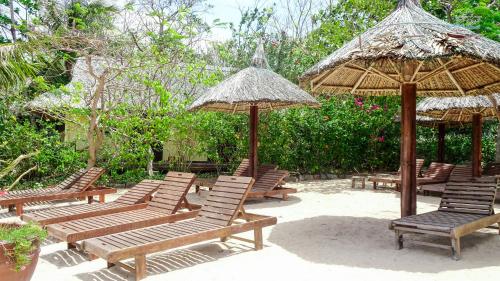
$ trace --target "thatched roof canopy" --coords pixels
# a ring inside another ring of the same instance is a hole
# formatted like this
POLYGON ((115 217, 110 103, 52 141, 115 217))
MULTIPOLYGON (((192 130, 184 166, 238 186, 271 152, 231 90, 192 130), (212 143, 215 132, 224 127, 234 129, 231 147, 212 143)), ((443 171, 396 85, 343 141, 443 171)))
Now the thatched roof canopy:
POLYGON ((190 110, 203 109, 215 111, 236 112, 249 112, 251 106, 258 106, 260 111, 264 111, 303 105, 316 106, 320 105, 314 98, 294 84, 281 76, 270 70, 264 53, 264 48, 261 43, 257 48, 250 67, 244 69, 226 79, 196 99, 190 107, 190 110))
POLYGON ((345 93, 360 95, 399 95, 401 82, 410 82, 417 83, 417 94, 421 96, 450 96, 485 95, 500 92, 500 44, 492 40, 485 38, 462 27, 450 24, 437 18, 423 10, 418 0, 400 0, 396 10, 381 22, 354 39, 306 71, 300 79, 301 86, 309 88, 316 93, 340 94, 345 93), (414 62, 416 71, 415 75, 403 77, 403 62, 414 62))
MULTIPOLYGON (((464 124, 465 123, 452 121, 442 120, 438 118, 435 118, 423 115, 417 115, 416 117, 416 121, 417 125, 425 127, 436 128, 437 128, 439 124, 444 124, 448 127, 460 127, 464 125, 464 124)), ((401 116, 397 114, 394 118, 394 122, 400 123, 401 121, 401 116)))
POLYGON ((484 96, 454 97, 439 98, 431 97, 424 99, 417 104, 417 114, 448 121, 465 122, 472 122, 472 116, 475 114, 481 114, 483 118, 494 117, 496 116, 496 112, 495 107, 491 99, 493 99, 496 103, 500 102, 500 95, 495 94, 490 97, 484 96))

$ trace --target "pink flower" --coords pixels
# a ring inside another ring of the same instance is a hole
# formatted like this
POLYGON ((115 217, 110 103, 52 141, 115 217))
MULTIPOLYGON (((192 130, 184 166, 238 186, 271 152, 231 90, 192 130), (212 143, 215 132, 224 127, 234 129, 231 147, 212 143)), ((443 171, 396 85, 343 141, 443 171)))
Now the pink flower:
POLYGON ((385 140, 384 136, 380 136, 379 138, 378 136, 378 141, 380 142, 384 142, 385 140))
POLYGON ((375 104, 371 106, 370 110, 373 110, 371 111, 376 110, 380 109, 380 106, 375 104))
POLYGON ((363 107, 364 103, 363 105, 363 99, 361 98, 355 98, 355 105, 360 106, 358 107, 363 107))

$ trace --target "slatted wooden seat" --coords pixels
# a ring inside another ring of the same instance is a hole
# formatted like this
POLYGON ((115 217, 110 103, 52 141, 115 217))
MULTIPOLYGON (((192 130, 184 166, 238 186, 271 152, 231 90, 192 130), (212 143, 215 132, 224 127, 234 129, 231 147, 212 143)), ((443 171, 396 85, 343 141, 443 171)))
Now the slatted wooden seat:
POLYGON ((182 206, 190 208, 191 204, 187 203, 186 195, 194 181, 195 175, 191 173, 169 172, 162 183, 160 184, 157 192, 147 206, 143 208, 122 212, 73 220, 61 223, 48 225, 47 228, 49 234, 57 239, 68 242, 70 247, 74 247, 76 242, 81 240, 124 231, 171 222, 194 217, 197 215, 197 211, 179 212, 182 206))
MULTIPOLYGON (((390 184, 394 184, 399 183, 397 182, 401 180, 400 172, 401 168, 399 168, 397 172, 394 174, 380 174, 373 176, 368 177, 368 181, 373 182, 373 189, 377 189, 379 183, 381 183, 385 185, 390 184)), ((424 159, 416 159, 416 172, 417 176, 419 176, 421 172, 423 165, 425 161, 424 159)))
POLYGON ((447 249, 451 250, 453 259, 459 259, 461 251, 460 238, 474 232, 480 229, 490 227, 495 224, 500 225, 500 214, 494 214, 494 200, 497 187, 496 178, 492 177, 483 177, 481 178, 474 178, 466 182, 448 182, 443 193, 439 209, 435 211, 418 215, 410 216, 395 220, 391 222, 390 228, 394 230, 396 235, 396 248, 401 250, 404 241, 411 241, 417 244, 447 249), (452 246, 404 238, 403 235, 407 233, 436 235, 450 238, 452 246))
MULTIPOLYGON (((248 195, 247 198, 281 197, 283 200, 287 200, 289 194, 298 192, 296 189, 283 187, 285 183, 285 178, 289 176, 289 172, 285 170, 277 170, 277 166, 269 164, 265 164, 258 167, 257 178, 253 188, 248 195)), ((250 163, 249 159, 243 159, 242 161, 233 174, 233 176, 250 176, 250 163)), ((210 180, 203 179, 196 182, 196 191, 199 192, 199 186, 205 186, 211 188, 215 182, 214 180, 210 181, 210 180)))
POLYGON ((450 175, 455 165, 451 164, 444 163, 432 162, 424 173, 422 178, 417 178, 417 185, 422 185, 439 183, 443 183, 447 182, 450 175))
POLYGON ((235 238, 254 243, 256 251, 263 248, 262 233, 262 228, 276 223, 276 218, 244 213, 242 206, 244 201, 254 182, 253 178, 248 177, 220 176, 205 200, 200 212, 196 218, 187 220, 140 229, 90 239, 83 241, 83 249, 108 261, 108 267, 118 265, 135 273, 136 281, 146 277, 146 260, 145 255, 196 243, 219 238, 224 241, 228 238, 235 238), (232 235, 254 230, 254 240, 235 237, 232 235), (129 258, 135 258, 135 269, 119 261, 129 258))
MULTIPOLYGON (((472 166, 470 165, 456 165, 453 169, 449 177, 448 181, 451 182, 465 182, 469 181, 473 178, 472 173, 472 166)), ((423 191, 426 195, 430 192, 442 193, 445 189, 446 183, 441 183, 439 184, 432 184, 422 185, 418 187, 421 191, 423 191)))
POLYGON ((115 201, 106 203, 97 204, 66 206, 22 214, 22 221, 34 221, 43 226, 56 223, 96 216, 122 212, 132 210, 144 208, 148 205, 144 203, 150 200, 151 195, 155 192, 164 181, 158 180, 143 180, 118 198, 115 201))
POLYGON ((296 189, 283 187, 282 184, 284 182, 285 178, 289 176, 289 172, 285 170, 279 170, 269 169, 260 176, 256 181, 252 189, 248 194, 247 198, 280 197, 284 200, 288 200, 288 195, 292 193, 296 193, 298 191, 296 189))
POLYGON ((96 188, 92 186, 99 178, 103 174, 105 170, 101 168, 94 167, 84 171, 81 175, 77 173, 53 188, 28 190, 21 192, 10 192, 7 194, 0 197, 0 206, 16 206, 16 214, 20 216, 23 212, 23 205, 27 203, 37 202, 81 198, 89 198, 89 204, 93 196, 99 196, 101 202, 104 202, 104 196, 107 194, 116 193, 116 189, 108 188, 96 188))

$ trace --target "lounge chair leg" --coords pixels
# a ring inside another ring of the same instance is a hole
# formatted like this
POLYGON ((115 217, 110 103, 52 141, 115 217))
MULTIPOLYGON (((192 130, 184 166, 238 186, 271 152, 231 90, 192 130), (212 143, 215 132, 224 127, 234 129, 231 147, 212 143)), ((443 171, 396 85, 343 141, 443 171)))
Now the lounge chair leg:
POLYGON ((283 201, 287 201, 288 199, 288 194, 284 193, 283 196, 282 200, 283 198, 283 201))
POLYGON ((113 263, 107 262, 107 267, 108 269, 115 266, 115 264, 113 263))
POLYGON ((263 249, 263 241, 262 228, 260 227, 258 227, 254 229, 254 238, 255 250, 259 250, 263 249))
POLYGON ((14 205, 17 207, 15 207, 16 209, 16 214, 17 216, 21 216, 23 213, 23 204, 22 203, 14 205))
POLYGON ((228 239, 228 237, 221 237, 220 240, 222 242, 226 242, 228 239))
POLYGON ((98 256, 90 253, 87 253, 87 256, 90 262, 91 261, 98 259, 98 256))
POLYGON ((138 281, 144 279, 147 275, 146 264, 146 260, 145 255, 138 255, 140 256, 135 256, 135 277, 136 281, 138 281))
POLYGON ((453 238, 451 239, 452 249, 452 258, 455 260, 460 260, 461 256, 461 251, 460 238, 453 238))
POLYGON ((88 204, 91 204, 93 201, 93 196, 88 196, 87 198, 88 204))
POLYGON ((13 212, 15 208, 15 205, 8 205, 8 212, 13 212))
POLYGON ((404 247, 403 240, 403 235, 399 230, 395 230, 395 244, 396 250, 400 250, 404 247))
POLYGON ((373 184, 373 188, 374 190, 377 189, 377 182, 374 181, 373 184))
POLYGON ((77 247, 78 246, 74 243, 67 243, 67 249, 76 249, 77 247))
POLYGON ((99 203, 105 203, 105 194, 100 194, 99 197, 99 203))

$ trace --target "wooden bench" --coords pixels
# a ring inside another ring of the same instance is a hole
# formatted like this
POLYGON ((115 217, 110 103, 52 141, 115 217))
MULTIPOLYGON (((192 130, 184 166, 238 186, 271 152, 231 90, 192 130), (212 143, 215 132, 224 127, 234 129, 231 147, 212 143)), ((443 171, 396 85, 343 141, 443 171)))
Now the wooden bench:
POLYGON ((17 215, 19 216, 23 214, 23 208, 24 204, 28 203, 46 201, 51 201, 69 199, 83 199, 88 198, 90 204, 94 196, 99 196, 99 201, 104 203, 106 194, 116 193, 116 189, 99 187, 94 187, 93 185, 99 178, 103 174, 105 170, 101 168, 94 167, 89 169, 80 171, 74 174, 64 181, 56 186, 51 188, 43 189, 26 190, 22 192, 10 192, 0 197, 0 206, 8 206, 10 210, 15 205, 17 215))
MULTIPOLYGON (((373 189, 377 189, 378 185, 381 183, 385 185, 390 184, 396 184, 400 183, 401 179, 400 172, 401 168, 399 168, 399 170, 394 174, 378 174, 374 176, 370 176, 368 177, 368 181, 373 182, 373 189)), ((420 175, 423 165, 425 161, 424 159, 416 159, 416 171, 417 177, 420 175)))
POLYGON ((96 216, 122 212, 137 209, 144 208, 148 205, 144 203, 150 200, 152 195, 164 181, 160 180, 143 180, 118 198, 115 201, 106 203, 58 207, 23 214, 21 219, 24 221, 34 221, 43 226, 56 223, 96 216))
POLYGON ((406 217, 400 219, 394 220, 390 223, 390 229, 395 230, 395 243, 397 249, 401 249, 405 241, 410 241, 416 244, 451 250, 452 256, 456 260, 460 259, 461 253, 460 239, 464 236, 472 233, 483 228, 491 227, 496 224, 500 225, 500 214, 494 214, 494 202, 497 186, 496 178, 492 177, 473 178, 468 182, 448 182, 443 193, 440 205, 437 211, 406 217), (440 244, 426 241, 404 238, 403 234, 423 234, 447 237, 451 240, 451 245, 440 244))
POLYGON ((255 245, 255 249, 259 250, 263 248, 262 228, 268 226, 276 224, 276 218, 245 213, 242 207, 247 195, 254 183, 254 178, 248 177, 220 176, 210 191, 197 217, 192 219, 135 230, 84 240, 83 245, 84 250, 108 261, 108 267, 119 266, 134 273, 136 281, 146 277, 146 255, 214 239, 225 241, 229 238, 239 239, 244 241, 251 242, 255 245), (253 230, 254 236, 253 240, 234 236, 235 234, 253 230), (134 257, 135 267, 125 265, 120 261, 134 257))
POLYGON ((176 221, 194 217, 199 213, 193 209, 193 205, 187 202, 186 195, 194 181, 195 175, 191 173, 169 172, 162 183, 159 186, 158 190, 150 202, 140 205, 147 205, 144 207, 119 213, 115 213, 69 221, 61 223, 48 225, 47 228, 49 235, 68 243, 68 248, 74 248, 77 241, 104 235, 176 221), (184 207, 190 211, 184 212, 179 212, 184 207))

